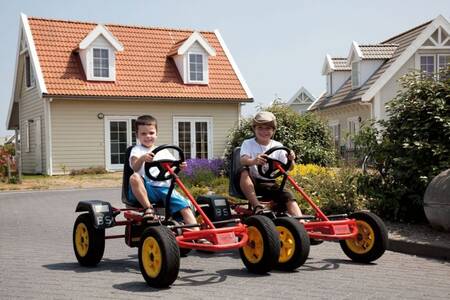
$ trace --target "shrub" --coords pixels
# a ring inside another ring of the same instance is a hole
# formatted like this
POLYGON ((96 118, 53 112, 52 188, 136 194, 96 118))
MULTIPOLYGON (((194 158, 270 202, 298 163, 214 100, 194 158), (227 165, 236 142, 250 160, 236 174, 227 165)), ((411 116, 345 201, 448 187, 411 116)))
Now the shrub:
MULTIPOLYGON (((356 211, 367 208, 367 199, 362 195, 358 193, 357 185, 357 181, 359 173, 356 169, 350 168, 342 168, 334 170, 317 167, 299 166, 295 168, 309 170, 304 173, 302 171, 298 172, 294 172, 293 177, 302 188, 321 209, 326 214, 350 213, 356 211)), ((302 210, 308 213, 315 213, 309 205, 298 192, 297 197, 299 200, 299 204, 302 210)), ((290 189, 295 193, 297 193, 293 188, 290 189)))
MULTIPOLYGON (((273 138, 294 151, 297 157, 295 161, 303 163, 312 163, 322 165, 329 165, 334 162, 334 150, 331 143, 331 138, 328 126, 312 114, 307 114, 301 115, 286 106, 279 104, 275 104, 263 109, 273 113, 277 119, 278 127, 273 138)), ((244 140, 254 136, 251 126, 251 118, 242 119, 239 126, 235 126, 230 132, 228 138, 228 142, 225 149, 225 166, 228 171, 233 149, 241 145, 244 140)))
POLYGON ((424 77, 423 74, 411 73, 402 77, 401 82, 403 88, 392 101, 388 103, 386 110, 389 118, 378 122, 379 131, 375 129, 364 130, 358 146, 369 152, 382 178, 361 179, 361 189, 368 193, 369 197, 377 197, 377 201, 380 210, 398 220, 411 221, 421 221, 425 219, 423 208, 423 195, 428 184, 438 173, 450 167, 450 80, 448 70, 439 75, 442 81, 436 80, 432 77, 424 77), (371 187, 367 186, 370 182, 376 186, 371 187), (394 211, 387 212, 388 207, 394 211))
POLYGON ((78 169, 73 169, 70 171, 70 175, 72 176, 81 175, 87 175, 102 174, 106 174, 107 172, 105 168, 100 166, 96 166, 98 167, 93 167, 78 169))

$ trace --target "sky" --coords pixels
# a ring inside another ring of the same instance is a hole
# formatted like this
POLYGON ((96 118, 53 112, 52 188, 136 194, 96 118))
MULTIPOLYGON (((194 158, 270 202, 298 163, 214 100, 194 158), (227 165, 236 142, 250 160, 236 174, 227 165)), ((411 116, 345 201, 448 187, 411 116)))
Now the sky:
POLYGON ((92 22, 202 30, 219 30, 251 91, 254 97, 254 103, 244 105, 243 115, 252 114, 258 106, 266 106, 277 97, 287 102, 303 85, 316 98, 325 90, 325 78, 320 74, 326 53, 335 56, 347 56, 352 42, 365 43, 378 43, 390 37, 442 15, 450 21, 450 0, 411 0, 407 1, 393 0, 309 0, 219 0, 79 0, 71 1, 49 0, 0 0, 0 137, 14 134, 6 129, 6 120, 11 97, 16 56, 20 12, 30 16, 68 20, 88 21, 92 22))

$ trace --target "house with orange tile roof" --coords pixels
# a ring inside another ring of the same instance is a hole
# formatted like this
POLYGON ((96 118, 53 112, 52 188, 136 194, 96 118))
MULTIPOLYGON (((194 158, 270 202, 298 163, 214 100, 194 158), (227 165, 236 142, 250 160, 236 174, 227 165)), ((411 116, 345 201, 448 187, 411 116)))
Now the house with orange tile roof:
POLYGON ((21 168, 24 173, 60 174, 68 170, 98 166, 102 166, 109 170, 120 170, 124 164, 126 146, 136 144, 134 122, 139 115, 150 114, 158 119, 158 144, 177 144, 184 150, 187 158, 210 158, 222 156, 229 129, 239 121, 241 104, 253 101, 253 97, 219 31, 201 31, 106 24, 27 17, 21 14, 14 82, 7 120, 7 129, 15 130, 20 139, 21 168))
POLYGON ((317 114, 329 123, 336 148, 351 150, 355 147, 351 137, 358 132, 362 123, 369 119, 378 120, 387 118, 385 106, 389 101, 395 97, 400 88, 399 78, 410 71, 417 70, 428 73, 432 73, 450 65, 450 25, 447 19, 439 15, 437 18, 376 44, 360 44, 353 42, 347 57, 334 57, 326 55, 322 70, 322 75, 326 76, 326 91, 310 106, 309 110, 317 114))

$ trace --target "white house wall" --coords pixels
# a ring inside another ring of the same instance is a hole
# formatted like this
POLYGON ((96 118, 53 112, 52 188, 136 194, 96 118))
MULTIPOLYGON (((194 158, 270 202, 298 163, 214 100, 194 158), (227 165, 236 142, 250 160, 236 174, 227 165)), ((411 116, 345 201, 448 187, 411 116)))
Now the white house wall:
POLYGON ((365 83, 374 72, 383 64, 383 60, 364 60, 360 62, 360 83, 361 85, 365 83))
POLYGON ((230 128, 237 124, 239 117, 239 104, 235 103, 229 104, 209 104, 173 102, 173 103, 133 101, 72 100, 63 100, 55 99, 50 104, 52 120, 52 138, 53 172, 57 174, 62 172, 63 165, 67 170, 99 166, 106 166, 105 157, 105 120, 97 118, 98 113, 102 113, 106 116, 138 116, 144 114, 150 114, 158 119, 158 144, 173 144, 173 117, 211 117, 213 121, 213 157, 222 157, 230 128))
POLYGON ((335 93, 344 83, 350 76, 350 72, 336 71, 335 71, 331 74, 332 76, 332 94, 336 94, 335 93))
MULTIPOLYGON (((24 138, 26 137, 25 128, 25 123, 29 120, 35 120, 36 118, 40 118, 41 129, 41 133, 45 133, 44 109, 42 100, 39 94, 38 88, 35 86, 32 88, 27 89, 24 81, 22 85, 20 94, 19 105, 20 132, 22 148, 21 154, 22 160, 22 173, 35 173, 36 165, 38 164, 42 164, 42 171, 45 170, 46 161, 45 159, 46 155, 44 146, 45 136, 42 136, 41 145, 41 162, 36 161, 36 148, 37 140, 35 139, 36 127, 37 122, 30 123, 29 129, 30 139, 29 152, 26 152, 24 147, 25 143, 24 138)), ((19 76, 20 80, 24 80, 23 71, 22 69, 21 72, 22 76, 19 76)), ((20 65, 23 70, 23 64, 20 65)))
POLYGON ((385 119, 387 118, 385 106, 391 100, 397 95, 397 91, 399 91, 401 86, 399 80, 401 76, 416 69, 415 62, 415 58, 413 55, 395 74, 383 87, 380 91, 380 99, 381 103, 375 103, 375 105, 379 105, 379 115, 374 116, 378 119, 385 119))

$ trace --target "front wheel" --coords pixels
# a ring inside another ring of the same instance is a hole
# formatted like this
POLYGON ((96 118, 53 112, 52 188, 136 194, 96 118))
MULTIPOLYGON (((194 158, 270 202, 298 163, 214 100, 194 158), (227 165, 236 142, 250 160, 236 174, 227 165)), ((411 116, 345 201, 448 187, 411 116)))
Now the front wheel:
POLYGON ((96 229, 93 225, 92 219, 89 213, 85 213, 78 216, 75 222, 73 230, 73 246, 76 257, 80 265, 92 267, 97 265, 102 258, 104 252, 105 242, 105 229, 96 229))
POLYGON ((357 212, 350 215, 349 218, 356 219, 356 223, 358 228, 358 233, 355 239, 341 240, 340 243, 341 247, 347 256, 354 261, 364 263, 368 263, 374 261, 383 255, 388 245, 388 232, 382 220, 375 214, 368 212, 357 212))
POLYGON ((295 219, 287 217, 273 219, 273 221, 279 234, 280 248, 281 246, 280 254, 276 268, 285 271, 292 271, 304 264, 309 254, 310 248, 310 243, 308 235, 303 225, 299 223, 299 221, 295 219))
POLYGON ((162 226, 156 226, 154 227, 149 227, 142 233, 138 253, 140 270, 144 278, 148 285, 156 288, 167 287, 171 285, 176 279, 178 275, 180 263, 180 254, 177 242, 171 230, 162 226))
POLYGON ((280 245, 278 237, 278 233, 272 221, 267 217, 260 215, 256 215, 248 218, 244 222, 247 226, 248 241, 246 245, 238 250, 244 264, 251 273, 263 274, 269 272, 276 266, 280 252, 280 245))

